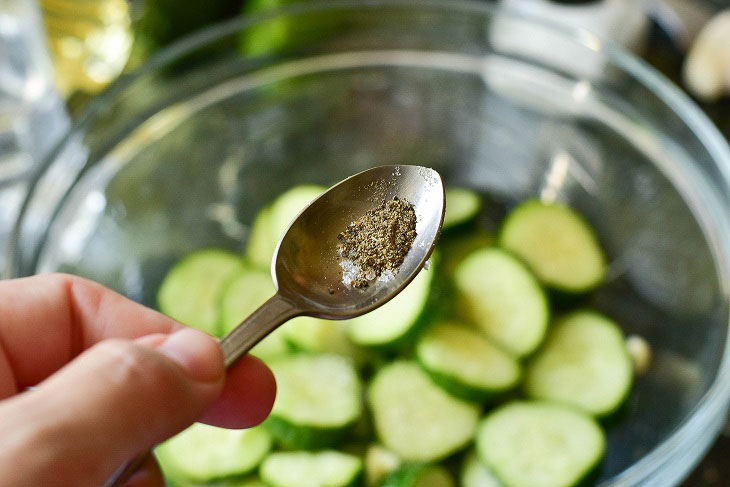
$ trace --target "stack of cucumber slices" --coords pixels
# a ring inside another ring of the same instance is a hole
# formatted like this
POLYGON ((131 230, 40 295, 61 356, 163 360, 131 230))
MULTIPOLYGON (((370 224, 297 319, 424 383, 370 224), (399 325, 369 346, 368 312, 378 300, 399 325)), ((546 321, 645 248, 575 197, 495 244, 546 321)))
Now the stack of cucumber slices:
MULTIPOLYGON (((302 317, 284 324, 250 352, 267 362, 277 378, 278 394, 271 416, 260 426, 241 432, 197 424, 155 449, 170 485, 237 487, 493 487, 568 487, 588 482, 603 460, 606 442, 603 420, 617 412, 631 391, 634 371, 620 326, 593 309, 571 307, 602 284, 607 260, 591 227, 577 212, 566 205, 529 200, 516 206, 505 218, 496 237, 479 228, 484 202, 478 193, 462 188, 449 188, 443 233, 429 269, 422 271, 402 293, 375 311, 353 320, 338 322, 302 317)), ((260 211, 253 225, 247 246, 241 254, 221 249, 202 249, 183 257, 168 273, 158 292, 159 310, 184 323, 221 337, 274 293, 268 267, 279 237, 302 208, 325 189, 317 185, 295 186, 260 211)))

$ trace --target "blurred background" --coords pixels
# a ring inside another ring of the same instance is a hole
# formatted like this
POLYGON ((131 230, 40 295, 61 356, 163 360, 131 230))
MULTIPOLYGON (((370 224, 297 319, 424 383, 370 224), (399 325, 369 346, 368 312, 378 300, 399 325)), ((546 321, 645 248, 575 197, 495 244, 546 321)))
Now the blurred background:
MULTIPOLYGON (((0 187, 6 187, 24 177, 91 100, 117 78, 138 69, 152 56, 192 32, 243 14, 252 14, 292 4, 294 0, 209 0, 205 2, 190 0, 1 0, 0 5, 0 187)), ((730 137, 730 99, 727 95, 730 83, 730 15, 722 10, 730 8, 729 0, 500 0, 507 6, 556 21, 584 27, 637 53, 692 95, 725 135, 730 137)), ((20 199, 21 192, 5 190, 0 200, 0 245, 3 241, 3 232, 15 215, 12 208, 20 199)))
MULTIPOLYGON (((24 196, 27 182, 43 159, 94 98, 117 80, 141 68, 153 56, 162 55, 169 46, 192 32, 243 14, 256 14, 295 3, 289 0, 0 0, 0 252, 5 244, 24 196)), ((500 0, 508 7, 587 29, 636 53, 664 74, 694 99, 726 137, 730 137, 730 0, 500 0)), ((730 429, 726 430, 713 449, 687 482, 687 486, 730 485, 730 429)), ((269 32, 259 43, 244 47, 253 56, 279 41, 275 33, 269 32)), ((550 45, 541 45, 540 39, 521 39, 516 31, 514 42, 530 42, 554 56, 550 45)))
MULTIPOLYGON (((72 120, 92 96, 103 90, 118 77, 137 69, 151 56, 170 44, 199 29, 244 14, 250 14, 283 7, 303 0, 211 0, 204 2, 189 0, 3 0, 0 4, 2 46, 0 61, 2 65, 2 111, 9 111, 12 97, 30 96, 39 91, 37 86, 43 76, 51 77, 52 88, 63 100, 72 120)), ((583 27, 636 52, 693 95, 725 134, 730 134, 729 102, 725 94, 727 81, 700 81, 683 71, 684 64, 699 35, 715 16, 717 25, 708 42, 700 43, 727 47, 730 20, 720 18, 723 8, 730 8, 728 0, 500 0, 507 6, 556 21, 583 27)), ((702 54, 716 62, 718 71, 727 79, 727 52, 720 53, 702 54)))

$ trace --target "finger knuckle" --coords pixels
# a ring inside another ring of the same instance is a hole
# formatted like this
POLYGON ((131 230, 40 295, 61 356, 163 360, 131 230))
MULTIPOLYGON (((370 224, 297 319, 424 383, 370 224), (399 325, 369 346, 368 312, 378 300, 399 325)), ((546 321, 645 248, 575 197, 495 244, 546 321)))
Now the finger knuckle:
POLYGON ((160 378, 165 376, 165 372, 158 362, 152 359, 149 352, 139 345, 127 340, 113 339, 100 342, 101 351, 105 354, 108 366, 112 369, 114 381, 123 386, 133 385, 140 388, 155 390, 151 382, 159 382, 160 378))
POLYGON ((121 398, 130 404, 144 404, 161 418, 174 417, 179 414, 180 402, 186 402, 191 398, 190 387, 188 383, 174 366, 157 352, 145 346, 126 340, 112 339, 101 342, 102 352, 106 357, 104 374, 111 390, 117 392, 110 392, 111 396, 121 398))

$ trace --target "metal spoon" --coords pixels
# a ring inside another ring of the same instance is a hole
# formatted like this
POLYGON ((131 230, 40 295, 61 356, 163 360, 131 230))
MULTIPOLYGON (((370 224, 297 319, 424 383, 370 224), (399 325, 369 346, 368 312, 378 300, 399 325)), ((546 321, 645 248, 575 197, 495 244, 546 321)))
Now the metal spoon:
MULTIPOLYGON (((435 170, 423 167, 402 165, 376 167, 351 176, 331 188, 312 202, 298 215, 279 241, 272 263, 272 274, 277 291, 273 296, 220 341, 225 363, 228 368, 272 331, 290 319, 302 315, 335 320, 354 318, 381 306, 403 290, 422 268, 432 252, 440 233, 445 211, 445 194, 442 179, 435 170), (394 197, 413 203, 417 219, 416 236, 411 248, 393 279, 360 289, 343 284, 337 249, 337 235, 369 210, 394 197)), ((146 452, 121 467, 107 483, 106 487, 120 487, 144 462, 150 452, 146 452)))

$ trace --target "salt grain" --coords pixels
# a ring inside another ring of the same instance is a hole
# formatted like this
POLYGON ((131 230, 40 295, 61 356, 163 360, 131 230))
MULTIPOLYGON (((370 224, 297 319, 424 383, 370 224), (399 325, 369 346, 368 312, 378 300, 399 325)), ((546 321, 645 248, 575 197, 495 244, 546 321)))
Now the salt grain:
POLYGON ((358 288, 366 288, 386 271, 396 272, 413 245, 416 235, 416 216, 413 204, 395 197, 391 200, 385 201, 374 209, 368 211, 360 218, 349 224, 345 230, 337 236, 339 241, 337 252, 345 260, 340 264, 343 269, 343 281, 346 285, 358 288), (353 268, 357 268, 357 274, 352 272, 353 268))

